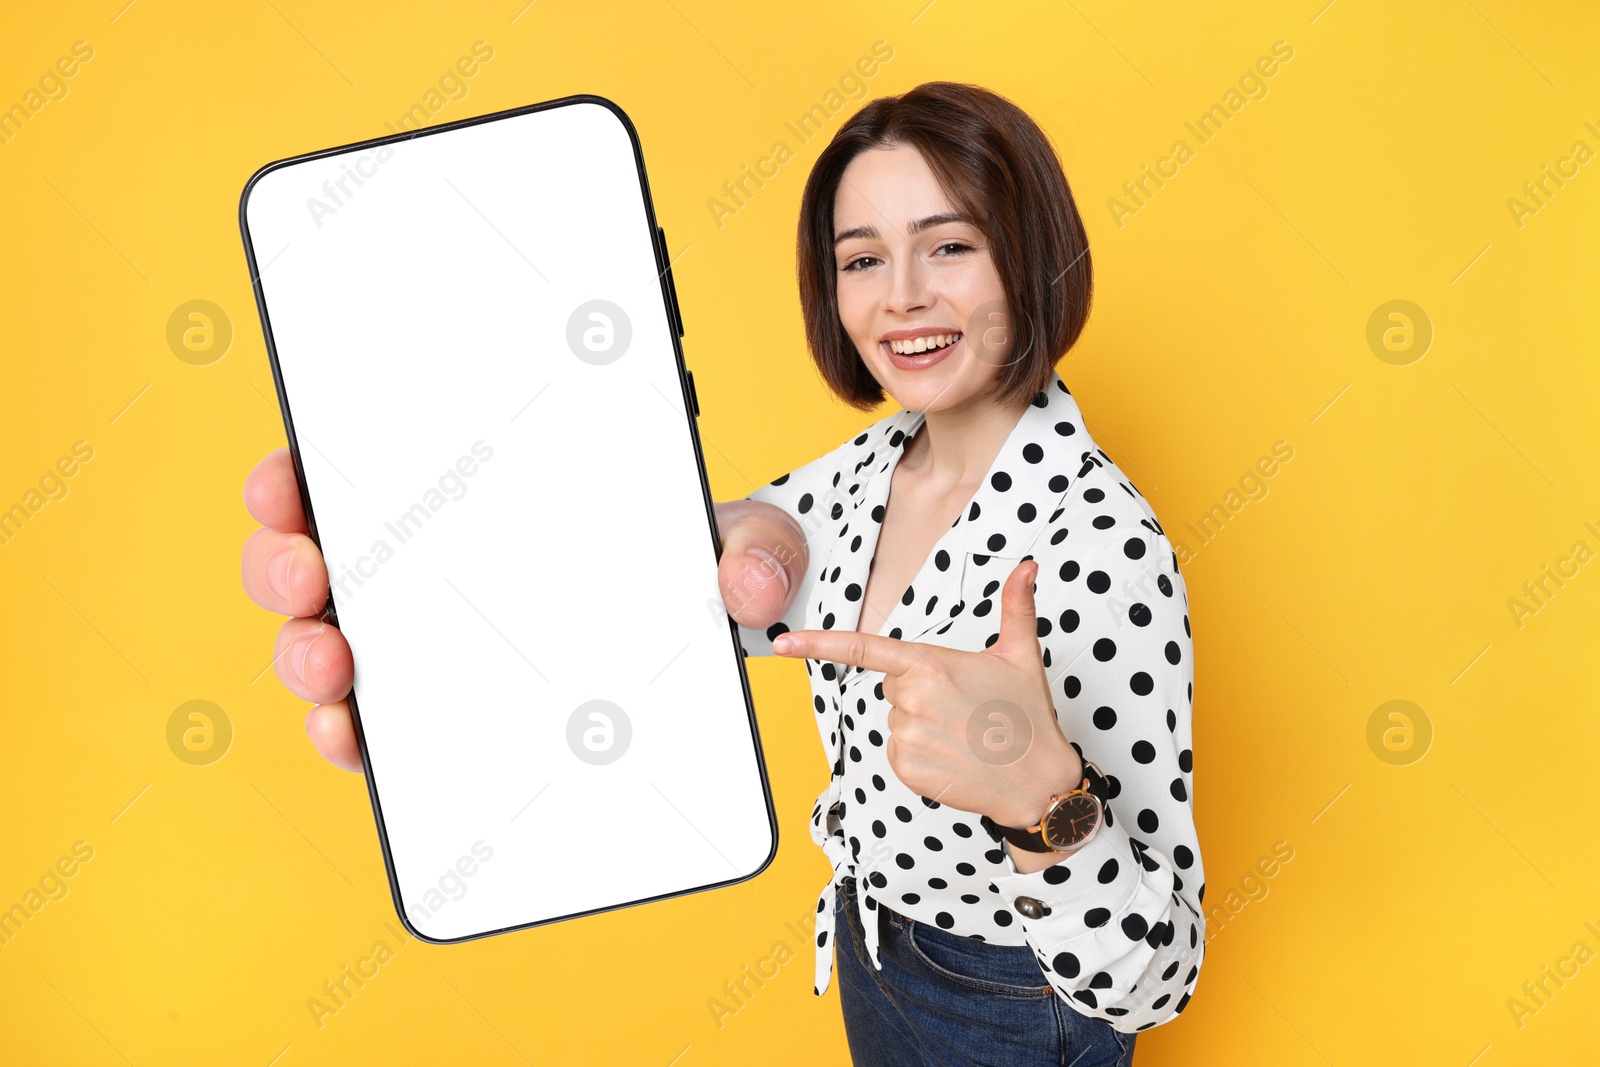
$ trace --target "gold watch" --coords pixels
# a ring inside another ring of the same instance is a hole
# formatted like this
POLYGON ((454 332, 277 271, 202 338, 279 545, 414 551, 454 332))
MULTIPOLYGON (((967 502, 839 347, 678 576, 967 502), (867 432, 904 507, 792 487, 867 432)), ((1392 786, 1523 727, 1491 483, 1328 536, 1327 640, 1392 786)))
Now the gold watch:
POLYGON ((1075 851, 1093 838, 1103 824, 1105 816, 1104 801, 1109 798, 1109 782, 1092 761, 1082 760, 1085 774, 1080 786, 1051 796, 1043 814, 1035 825, 1020 828, 994 824, 996 831, 1014 846, 1035 853, 1075 851))

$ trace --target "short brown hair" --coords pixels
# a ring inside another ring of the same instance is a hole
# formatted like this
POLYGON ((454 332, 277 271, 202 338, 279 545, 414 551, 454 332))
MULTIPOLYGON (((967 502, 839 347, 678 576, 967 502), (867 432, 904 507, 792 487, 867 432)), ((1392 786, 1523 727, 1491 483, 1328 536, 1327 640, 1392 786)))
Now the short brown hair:
POLYGON ((849 405, 867 411, 883 401, 884 393, 843 328, 838 309, 833 210, 837 187, 848 164, 862 151, 905 144, 918 148, 948 197, 987 237, 1004 288, 1013 331, 1013 349, 991 396, 1016 403, 1034 396, 1049 383, 1052 370, 1080 335, 1088 316, 1093 284, 1088 239, 1059 160, 1046 135, 1024 111, 1004 97, 976 85, 936 81, 869 103, 843 124, 813 166, 803 192, 798 228, 797 271, 808 346, 827 385, 849 405))

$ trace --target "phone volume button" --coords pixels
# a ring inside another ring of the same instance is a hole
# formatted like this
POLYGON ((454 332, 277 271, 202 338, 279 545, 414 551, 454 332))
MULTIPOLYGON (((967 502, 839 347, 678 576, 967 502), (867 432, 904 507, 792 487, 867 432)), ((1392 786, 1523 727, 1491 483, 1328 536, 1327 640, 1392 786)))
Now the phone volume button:
POLYGON ((697 418, 700 414, 700 407, 698 401, 696 388, 692 371, 686 371, 690 399, 694 413, 697 418))

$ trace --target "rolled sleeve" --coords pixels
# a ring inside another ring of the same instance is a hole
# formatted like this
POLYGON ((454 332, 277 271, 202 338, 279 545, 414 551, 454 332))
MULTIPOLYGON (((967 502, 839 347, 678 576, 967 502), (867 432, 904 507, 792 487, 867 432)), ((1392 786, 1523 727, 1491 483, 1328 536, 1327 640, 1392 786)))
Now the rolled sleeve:
POLYGON ((1106 546, 1062 569, 1047 626, 1040 626, 1051 690, 1064 734, 1113 781, 1106 818, 1092 840, 1047 868, 1028 874, 1017 873, 1007 843, 1004 874, 993 883, 1016 918, 1052 986, 1081 1014, 1106 1019, 1120 1032, 1136 1032, 1170 1021, 1189 1003, 1204 953, 1204 878, 1192 808, 1191 714, 1193 670, 1186 590, 1165 537, 1120 525, 1106 546))
MULTIPOLYGON (((1188 994, 1166 988, 1174 980, 1185 976, 1183 945, 1175 948, 1176 915, 1190 917, 1173 892, 1172 868, 1131 838, 1119 823, 1105 824, 1091 841, 1055 865, 1028 874, 1016 873, 1007 844, 1006 867, 1014 872, 995 879, 995 887, 1018 918, 1052 986, 1081 1012, 1110 1020, 1115 1028, 1128 1032, 1164 1021, 1177 1013, 1176 1003, 1188 994), (1027 897, 1039 903, 1040 916, 1032 919, 1017 905, 1027 897)), ((1183 923, 1186 939, 1193 924, 1183 923)))

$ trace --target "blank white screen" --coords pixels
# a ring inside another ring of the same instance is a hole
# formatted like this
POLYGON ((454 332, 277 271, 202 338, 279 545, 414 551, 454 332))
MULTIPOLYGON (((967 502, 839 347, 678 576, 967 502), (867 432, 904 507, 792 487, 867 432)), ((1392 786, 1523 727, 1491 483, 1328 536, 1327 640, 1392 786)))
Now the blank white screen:
POLYGON ((423 134, 385 147, 356 147, 266 169, 247 191, 243 214, 340 625, 354 652, 356 700, 402 913, 419 935, 447 941, 748 878, 768 861, 776 843, 739 653, 721 609, 713 541, 632 136, 615 112, 584 101, 423 134), (586 720, 588 735, 568 744, 574 710, 595 699, 620 707, 632 737, 621 750, 620 716, 586 720), (575 311, 606 300, 599 318, 579 317, 579 348, 568 342, 575 311), (624 320, 632 334, 622 355, 614 357, 624 320))

